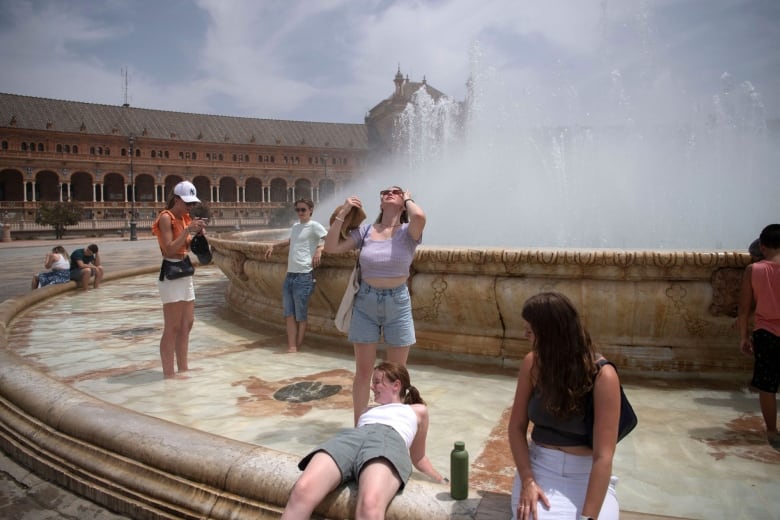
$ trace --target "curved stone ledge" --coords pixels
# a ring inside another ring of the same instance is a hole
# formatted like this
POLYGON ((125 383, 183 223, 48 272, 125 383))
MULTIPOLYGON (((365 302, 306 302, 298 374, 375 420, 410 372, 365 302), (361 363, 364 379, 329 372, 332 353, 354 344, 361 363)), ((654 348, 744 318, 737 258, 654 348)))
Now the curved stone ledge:
MULTIPOLYGON (((5 452, 43 478, 54 482, 132 519, 254 519, 279 518, 291 488, 298 476, 297 458, 266 448, 221 437, 127 410, 89 396, 41 373, 7 348, 7 328, 18 313, 44 299, 75 289, 75 284, 64 284, 40 289, 0 304, 0 445, 5 452)), ((450 518, 448 502, 441 499, 441 487, 413 480, 401 495, 394 499, 388 511, 387 519, 423 518, 430 520, 450 518)), ((354 510, 355 488, 345 487, 332 494, 317 511, 323 518, 349 518, 354 510)), ((107 275, 103 282, 156 271, 156 266, 107 275)))
MULTIPOLYGON (((630 372, 677 376, 694 373, 710 377, 740 378, 750 371, 750 358, 733 354, 739 339, 733 326, 741 273, 751 260, 747 253, 723 251, 668 251, 557 249, 452 248, 421 246, 417 251, 411 268, 410 287, 417 339, 415 348, 432 354, 467 355, 483 362, 514 367, 529 349, 519 312, 525 299, 545 289, 565 292, 583 312, 586 324, 602 352, 630 372)), ((226 302, 235 310, 256 320, 283 323, 281 290, 286 270, 286 250, 276 249, 269 260, 265 258, 268 242, 281 236, 280 232, 244 232, 212 239, 215 262, 230 280, 226 302)), ((323 255, 322 264, 315 272, 317 285, 309 305, 308 328, 316 333, 338 336, 333 320, 355 260, 355 252, 339 255, 323 255)))

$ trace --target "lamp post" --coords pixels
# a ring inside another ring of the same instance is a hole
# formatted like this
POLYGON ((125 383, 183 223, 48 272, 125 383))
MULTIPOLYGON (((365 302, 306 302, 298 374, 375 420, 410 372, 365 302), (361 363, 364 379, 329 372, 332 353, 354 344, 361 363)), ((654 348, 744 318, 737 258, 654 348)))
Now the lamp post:
POLYGON ((130 167, 129 173, 131 192, 131 208, 130 231, 130 241, 137 241, 137 224, 135 218, 135 194, 134 177, 133 166, 134 144, 134 136, 130 134, 129 139, 130 167))

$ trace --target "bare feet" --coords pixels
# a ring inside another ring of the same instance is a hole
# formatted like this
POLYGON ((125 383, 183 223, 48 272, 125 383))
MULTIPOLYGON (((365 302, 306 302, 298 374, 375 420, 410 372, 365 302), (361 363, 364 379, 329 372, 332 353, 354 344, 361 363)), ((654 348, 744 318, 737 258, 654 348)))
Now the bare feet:
POLYGON ((287 352, 288 353, 297 353, 298 351, 297 347, 288 347, 287 352))

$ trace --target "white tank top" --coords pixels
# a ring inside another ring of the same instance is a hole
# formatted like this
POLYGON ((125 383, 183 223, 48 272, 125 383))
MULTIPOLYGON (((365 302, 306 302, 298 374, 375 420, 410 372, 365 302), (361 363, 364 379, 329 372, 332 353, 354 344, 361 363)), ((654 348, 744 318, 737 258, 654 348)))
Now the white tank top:
POLYGON ((70 261, 63 256, 62 254, 58 254, 58 258, 52 265, 51 270, 70 270, 70 261))
POLYGON ((410 405, 399 403, 390 403, 370 408, 359 417, 358 424, 358 428, 365 425, 372 424, 383 424, 391 427, 399 433, 406 443, 407 448, 409 448, 417 432, 418 423, 416 414, 410 405))

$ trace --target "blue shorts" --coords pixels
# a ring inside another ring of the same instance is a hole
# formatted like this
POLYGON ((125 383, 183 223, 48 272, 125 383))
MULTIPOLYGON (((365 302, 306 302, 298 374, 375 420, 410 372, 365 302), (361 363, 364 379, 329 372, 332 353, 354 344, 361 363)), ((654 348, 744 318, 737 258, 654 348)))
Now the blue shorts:
POLYGON ((291 273, 287 272, 283 287, 283 299, 284 317, 295 316, 295 320, 299 322, 307 321, 309 300, 314 290, 315 282, 312 272, 304 273, 291 273))
POLYGON ((392 289, 376 289, 362 281, 355 298, 352 317, 348 338, 352 343, 379 343, 380 337, 384 337, 384 341, 388 346, 404 347, 413 345, 416 341, 410 296, 406 283, 392 289))
POLYGON ((754 367, 751 386, 763 392, 776 393, 780 384, 780 337, 776 336, 764 329, 758 329, 753 332, 754 367))

